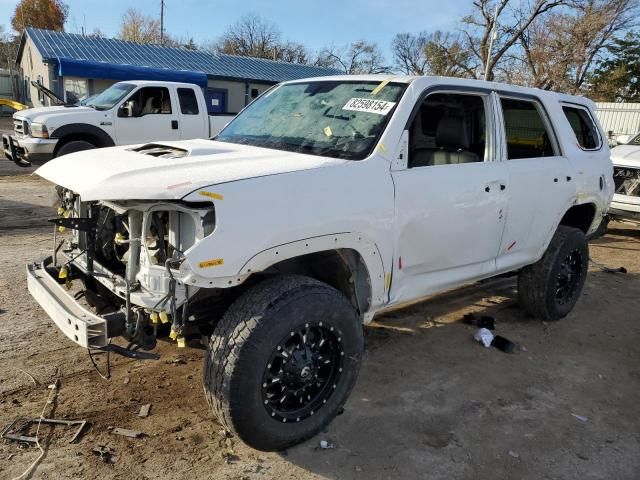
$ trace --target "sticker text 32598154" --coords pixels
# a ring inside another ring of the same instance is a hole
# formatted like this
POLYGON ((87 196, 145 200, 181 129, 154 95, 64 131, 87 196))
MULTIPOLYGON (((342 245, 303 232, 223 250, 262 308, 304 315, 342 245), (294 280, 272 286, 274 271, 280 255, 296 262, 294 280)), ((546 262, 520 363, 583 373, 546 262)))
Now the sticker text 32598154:
POLYGON ((343 110, 365 112, 377 114, 381 115, 385 115, 389 113, 396 103, 397 102, 391 102, 380 100, 360 98, 351 98, 342 108, 343 110))

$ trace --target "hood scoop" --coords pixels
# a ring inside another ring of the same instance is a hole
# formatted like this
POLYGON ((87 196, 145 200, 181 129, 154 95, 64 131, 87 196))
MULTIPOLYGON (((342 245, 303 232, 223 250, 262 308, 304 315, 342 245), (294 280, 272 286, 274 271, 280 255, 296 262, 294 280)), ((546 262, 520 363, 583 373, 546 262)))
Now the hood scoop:
POLYGON ((156 144, 147 144, 130 150, 139 153, 149 155, 154 157, 170 159, 174 159, 181 158, 185 157, 189 155, 189 150, 184 149, 171 146, 156 144))

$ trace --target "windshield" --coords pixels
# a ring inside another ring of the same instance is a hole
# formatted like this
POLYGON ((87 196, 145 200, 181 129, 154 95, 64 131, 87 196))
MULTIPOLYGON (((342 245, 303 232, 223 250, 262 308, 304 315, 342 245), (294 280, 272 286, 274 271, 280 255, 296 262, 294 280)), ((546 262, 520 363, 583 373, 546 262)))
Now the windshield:
POLYGON ((130 92, 134 89, 135 85, 123 83, 120 83, 113 85, 86 103, 87 106, 95 108, 97 110, 108 110, 112 108, 130 92))
POLYGON ((629 141, 629 145, 640 145, 640 134, 637 135, 629 141))
POLYGON ((312 81, 282 85, 268 92, 251 104, 228 125, 215 139, 221 141, 303 153, 355 160, 363 159, 370 154, 403 93, 406 88, 404 84, 374 81, 312 81))

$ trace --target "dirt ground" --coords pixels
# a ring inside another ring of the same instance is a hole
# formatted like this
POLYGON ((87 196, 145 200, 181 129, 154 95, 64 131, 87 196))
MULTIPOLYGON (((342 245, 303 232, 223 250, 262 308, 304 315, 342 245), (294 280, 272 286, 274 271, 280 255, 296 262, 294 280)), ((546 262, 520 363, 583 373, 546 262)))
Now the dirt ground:
MULTIPOLYGON (((51 417, 88 420, 90 425, 76 444, 68 444, 73 428, 42 426, 40 433, 45 451, 31 478, 133 479, 170 478, 251 479, 402 479, 639 479, 640 472, 640 230, 616 222, 607 236, 591 244, 592 257, 600 263, 628 268, 627 275, 605 273, 592 266, 583 295, 576 309, 565 320, 549 324, 525 317, 516 306, 514 278, 503 278, 466 287, 381 316, 365 329, 366 349, 358 383, 344 411, 323 433, 301 445, 279 454, 253 451, 234 438, 225 438, 208 410, 201 387, 202 349, 179 349, 165 342, 159 346, 160 360, 144 362, 112 357, 112 380, 105 381, 93 370, 86 352, 64 337, 27 293, 23 264, 51 251, 51 229, 45 221, 52 213, 47 182, 0 165, 0 182, 0 430, 17 418, 38 417, 50 392, 46 386, 59 378, 59 393, 45 414, 51 417), (486 349, 472 340, 473 328, 460 321, 470 311, 497 316, 497 333, 521 345, 512 356, 492 348, 486 349), (144 431, 144 438, 133 439, 110 434, 110 426, 144 431), (98 445, 106 445, 114 452, 111 463, 104 463, 91 450, 98 445), (153 404, 148 418, 138 418, 140 406, 153 404), (334 443, 335 449, 318 449, 320 439, 334 443)), ((0 444, 0 479, 19 476, 39 456, 39 450, 4 440, 0 444)))

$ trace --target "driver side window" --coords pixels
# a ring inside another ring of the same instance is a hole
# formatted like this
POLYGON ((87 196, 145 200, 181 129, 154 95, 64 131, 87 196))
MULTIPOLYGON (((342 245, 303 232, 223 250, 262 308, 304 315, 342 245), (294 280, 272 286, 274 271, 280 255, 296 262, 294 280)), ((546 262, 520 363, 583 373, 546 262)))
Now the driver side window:
POLYGON ((139 117, 147 115, 164 114, 172 114, 170 94, 168 89, 164 87, 145 87, 137 91, 124 102, 123 107, 130 111, 129 117, 139 117))
POLYGON ((434 93, 427 97, 418 110, 409 130, 409 168, 442 165, 450 165, 485 161, 487 138, 487 133, 485 103, 481 95, 451 93, 434 93))

